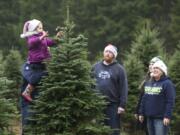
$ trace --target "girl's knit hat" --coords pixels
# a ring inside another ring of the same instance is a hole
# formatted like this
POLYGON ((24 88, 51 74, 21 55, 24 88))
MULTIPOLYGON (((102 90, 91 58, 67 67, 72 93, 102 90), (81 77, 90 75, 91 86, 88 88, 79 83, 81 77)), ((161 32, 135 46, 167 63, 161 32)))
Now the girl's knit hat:
POLYGON ((32 19, 34 20, 30 20, 26 22, 25 22, 23 30, 23 33, 19 36, 22 38, 27 38, 25 37, 31 36, 35 34, 36 34, 38 33, 34 30, 38 27, 37 26, 42 22, 36 19, 32 19))

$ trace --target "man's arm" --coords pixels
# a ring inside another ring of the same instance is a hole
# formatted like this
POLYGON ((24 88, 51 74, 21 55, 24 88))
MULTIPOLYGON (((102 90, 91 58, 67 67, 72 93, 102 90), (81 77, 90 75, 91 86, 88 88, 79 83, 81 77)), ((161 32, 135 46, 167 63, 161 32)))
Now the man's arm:
POLYGON ((119 83, 120 87, 120 102, 119 107, 123 108, 124 110, 127 101, 128 91, 128 84, 126 72, 124 68, 122 67, 121 66, 120 78, 119 82, 120 81, 119 83))

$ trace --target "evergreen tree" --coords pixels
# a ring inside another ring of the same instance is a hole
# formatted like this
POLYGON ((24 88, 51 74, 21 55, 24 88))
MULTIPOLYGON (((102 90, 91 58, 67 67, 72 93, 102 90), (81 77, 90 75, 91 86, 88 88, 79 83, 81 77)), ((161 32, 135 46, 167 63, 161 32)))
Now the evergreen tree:
POLYGON ((173 9, 172 7, 171 14, 171 23, 169 28, 171 36, 172 36, 172 41, 171 39, 172 45, 177 45, 179 41, 180 33, 180 24, 179 26, 180 20, 180 14, 179 16, 180 10, 180 1, 178 0, 174 0, 173 9))
POLYGON ((10 51, 5 60, 4 65, 4 75, 10 80, 14 81, 14 88, 19 89, 19 88, 21 81, 21 74, 20 70, 22 63, 22 61, 20 53, 18 50, 10 50, 10 51))
POLYGON ((132 43, 130 51, 125 55, 126 59, 124 63, 127 71, 128 78, 129 92, 127 108, 128 109, 127 114, 124 119, 131 128, 127 128, 131 130, 136 127, 134 127, 135 118, 133 116, 136 110, 135 108, 139 99, 140 91, 139 87, 141 83, 145 78, 145 74, 148 70, 149 62, 154 56, 163 55, 163 48, 162 50, 163 41, 158 38, 158 33, 157 29, 152 29, 152 26, 151 26, 149 21, 146 20, 146 21, 136 28, 140 29, 135 33, 135 39, 132 43))
POLYGON ((9 91, 9 87, 12 83, 13 82, 7 79, 7 78, 3 76, 3 68, 4 70, 3 59, 2 61, 3 57, 1 52, 0 54, 0 131, 1 135, 12 135, 14 134, 10 131, 9 130, 10 125, 11 127, 12 118, 14 118, 16 114, 16 108, 13 103, 11 99, 7 98, 7 91, 9 91))
POLYGON ((7 91, 9 90, 9 86, 12 82, 6 79, 8 78, 4 77, 0 77, 0 131, 1 135, 12 135, 12 131, 8 129, 13 126, 12 125, 12 122, 15 117, 16 117, 17 113, 16 107, 13 102, 12 99, 5 98, 6 92, 7 91))
POLYGON ((105 104, 103 96, 98 95, 92 88, 94 81, 92 81, 90 74, 90 64, 87 60, 87 39, 82 35, 73 38, 71 34, 73 26, 67 19, 66 26, 64 30, 64 39, 62 43, 52 50, 52 58, 50 62, 48 62, 48 75, 42 80, 42 84, 39 89, 40 95, 36 101, 34 106, 32 106, 33 117, 29 120, 33 121, 28 130, 28 134, 49 135, 108 135, 109 128, 101 123, 104 118, 103 111, 105 104))
POLYGON ((19 0, 16 1, 12 0, 1 0, 0 3, 0 9, 1 7, 0 16, 0 20, 1 18, 0 25, 0 32, 1 30, 0 36, 1 40, 0 41, 0 47, 2 50, 3 48, 4 54, 6 50, 6 54, 12 46, 17 47, 18 47, 18 43, 16 32, 18 25, 17 25, 19 21, 19 8, 16 7, 19 7, 19 0))
POLYGON ((139 86, 144 78, 144 66, 139 59, 135 56, 131 54, 127 56, 127 59, 124 64, 125 64, 125 68, 127 72, 128 84, 129 91, 128 94, 128 102, 126 108, 126 114, 123 118, 125 129, 131 131, 135 130, 136 125, 136 121, 135 120, 134 115, 136 112, 136 108, 137 102, 139 99, 140 89, 139 91, 139 86))
POLYGON ((22 60, 20 52, 17 50, 12 50, 14 49, 10 50, 9 54, 6 56, 4 64, 4 76, 5 74, 7 78, 11 80, 15 81, 16 85, 17 83, 17 88, 21 82, 21 76, 20 69, 22 64, 22 60))
POLYGON ((132 33, 135 29, 135 27, 138 23, 145 15, 144 15, 147 11, 147 0, 140 0, 142 1, 136 0, 131 1, 123 0, 112 0, 114 1, 103 0, 99 1, 95 0, 86 1, 82 0, 75 0, 77 1, 72 1, 72 11, 73 9, 72 17, 75 22, 77 25, 76 30, 79 31, 83 31, 88 38, 89 48, 91 52, 90 57, 90 58, 94 58, 94 54, 98 51, 99 51, 108 43, 113 43, 120 46, 117 46, 122 49, 127 47, 130 43, 132 39, 133 35, 132 33))
POLYGON ((8 80, 11 80, 12 82, 10 86, 9 87, 9 91, 6 91, 6 93, 7 97, 13 100, 13 102, 18 109, 19 107, 19 94, 20 90, 21 78, 20 68, 22 64, 22 61, 21 56, 19 51, 11 49, 4 62, 4 76, 6 76, 8 80))
POLYGON ((169 31, 168 32, 168 28, 171 22, 170 15, 172 7, 173 9, 173 4, 174 0, 147 0, 148 2, 147 1, 148 8, 148 12, 146 14, 146 18, 148 18, 152 20, 153 24, 159 28, 159 32, 160 36, 164 38, 165 39, 164 44, 169 50, 167 51, 169 52, 171 51, 173 47, 171 46, 174 46, 170 40, 171 35, 169 31))
POLYGON ((145 20, 140 24, 138 25, 137 29, 139 29, 135 34, 135 39, 132 43, 130 51, 131 52, 130 54, 134 55, 141 61, 145 68, 144 69, 145 72, 147 72, 149 64, 149 62, 153 57, 157 56, 161 56, 164 60, 166 57, 163 46, 164 40, 160 39, 159 37, 159 33, 157 28, 153 28, 153 27, 150 21, 149 20, 145 20))
POLYGON ((173 121, 173 131, 176 131, 175 135, 176 133, 176 135, 180 134, 179 128, 180 120, 180 114, 179 116, 180 108, 180 100, 179 102, 180 94, 180 76, 179 71, 180 73, 180 68, 178 68, 180 64, 180 42, 177 47, 178 47, 176 51, 172 57, 171 58, 169 69, 169 73, 172 80, 175 85, 176 91, 176 101, 174 110, 173 115, 174 116, 173 121))
POLYGON ((1 49, 0 51, 0 77, 4 76, 3 75, 4 66, 3 65, 3 55, 1 49))

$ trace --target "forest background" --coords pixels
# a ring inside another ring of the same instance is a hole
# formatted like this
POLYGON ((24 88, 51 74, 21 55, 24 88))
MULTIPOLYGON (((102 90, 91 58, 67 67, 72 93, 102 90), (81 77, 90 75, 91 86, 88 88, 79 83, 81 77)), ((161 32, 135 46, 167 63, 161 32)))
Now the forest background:
MULTIPOLYGON (((44 25, 44 29, 49 31, 49 35, 55 35, 57 26, 63 26, 66 19, 66 7, 68 2, 70 9, 70 20, 75 23, 74 35, 82 34, 88 38, 88 60, 92 63, 100 59, 100 55, 106 45, 110 43, 116 45, 119 53, 117 60, 124 65, 127 71, 129 84, 129 96, 127 108, 127 113, 123 116, 124 122, 123 130, 136 130, 135 121, 133 115, 138 98, 139 92, 138 87, 144 76, 147 71, 147 66, 150 59, 155 56, 160 55, 169 68, 169 74, 176 86, 177 98, 179 97, 180 84, 179 69, 180 60, 179 51, 180 47, 179 43, 180 31, 180 0, 115 0, 111 1, 107 0, 88 0, 68 0, 70 1, 62 0, 0 0, 0 32, 0 48, 1 52, 0 61, 1 92, 0 95, 2 99, 0 103, 1 107, 1 112, 0 123, 0 128, 8 127, 8 118, 4 117, 10 115, 15 111, 18 116, 19 111, 11 104, 13 100, 18 109, 19 96, 19 92, 21 81, 20 68, 22 64, 26 59, 27 51, 25 40, 20 38, 20 34, 22 33, 24 22, 28 20, 36 18, 42 21, 44 25)), ((172 124, 172 134, 177 134, 180 132, 177 125, 180 123, 179 107, 180 101, 177 100, 174 114, 172 124)))

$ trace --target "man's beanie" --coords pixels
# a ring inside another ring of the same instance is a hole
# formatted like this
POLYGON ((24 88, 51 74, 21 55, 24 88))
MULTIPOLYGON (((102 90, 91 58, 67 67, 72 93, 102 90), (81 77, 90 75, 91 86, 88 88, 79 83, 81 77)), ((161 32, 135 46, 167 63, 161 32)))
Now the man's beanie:
POLYGON ((153 64, 153 68, 156 67, 157 67, 164 72, 165 75, 167 75, 167 67, 163 61, 161 60, 158 61, 153 64))
POLYGON ((110 44, 109 44, 105 47, 104 52, 107 51, 109 51, 113 53, 115 59, 117 56, 117 49, 114 45, 110 44))

